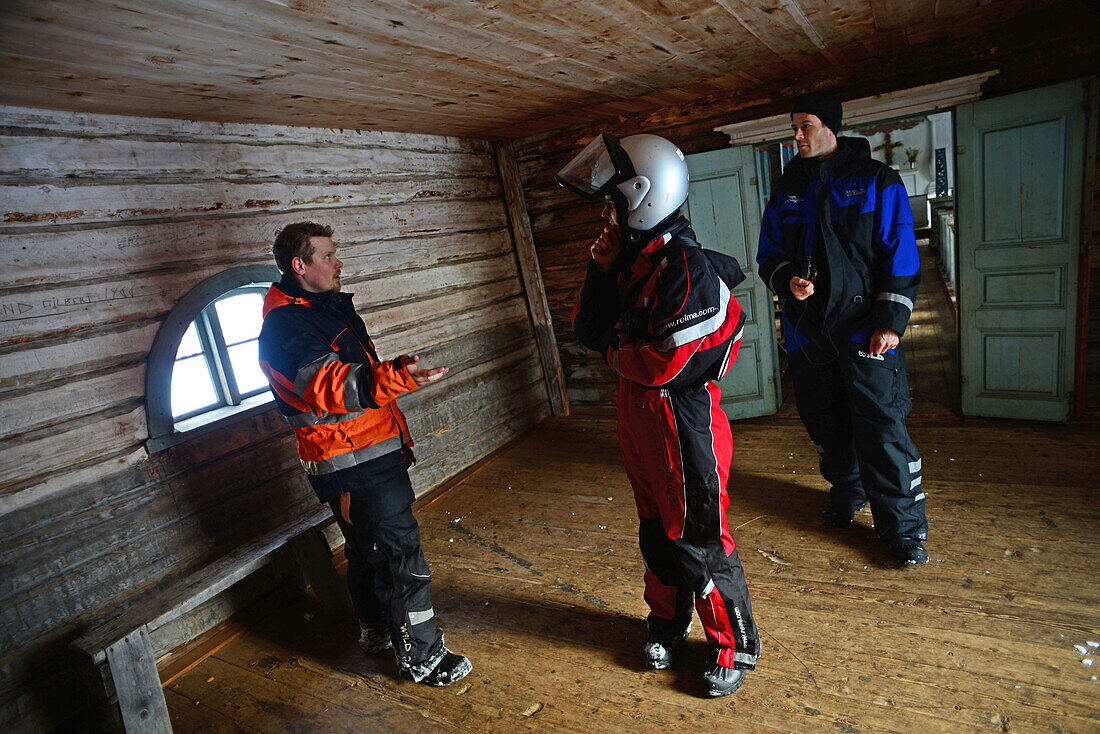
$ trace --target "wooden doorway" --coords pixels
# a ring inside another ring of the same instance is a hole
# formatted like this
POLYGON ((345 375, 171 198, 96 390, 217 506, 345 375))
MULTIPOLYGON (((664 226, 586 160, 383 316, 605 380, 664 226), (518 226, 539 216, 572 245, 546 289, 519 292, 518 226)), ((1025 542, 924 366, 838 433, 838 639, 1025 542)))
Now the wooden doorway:
POLYGON ((960 106, 957 121, 960 157, 960 310, 962 325, 963 411, 968 415, 1062 421, 1070 417, 1075 386, 1078 268, 1083 246, 1082 212, 1085 207, 1084 181, 1093 161, 1085 161, 1090 112, 1094 120, 1096 103, 1085 80, 1080 80, 960 106))
POLYGON ((760 211, 757 206, 757 188, 752 151, 747 145, 736 149, 723 149, 687 156, 691 189, 684 210, 703 246, 735 257, 748 278, 733 291, 746 317, 741 343, 736 360, 729 372, 718 384, 722 392, 722 408, 731 420, 774 414, 781 402, 778 353, 771 313, 772 296, 756 273, 755 252, 760 230, 760 211))

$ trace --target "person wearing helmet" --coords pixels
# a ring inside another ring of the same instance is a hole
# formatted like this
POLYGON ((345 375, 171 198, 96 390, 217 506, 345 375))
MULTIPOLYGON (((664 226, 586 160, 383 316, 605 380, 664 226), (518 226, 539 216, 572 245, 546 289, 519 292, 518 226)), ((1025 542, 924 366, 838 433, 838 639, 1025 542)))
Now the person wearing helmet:
POLYGON ((648 668, 669 668, 691 626, 694 602, 713 653, 703 677, 704 691, 712 697, 736 692, 757 661, 760 645, 743 570, 726 520, 727 484, 732 456, 732 436, 716 383, 736 359, 745 318, 731 290, 745 278, 735 258, 701 248, 680 209, 688 195, 688 171, 682 152, 667 139, 645 134, 618 139, 603 132, 557 174, 557 182, 588 199, 605 199, 603 232, 591 248, 591 260, 570 320, 579 342, 598 353, 619 374, 617 408, 620 448, 637 505, 649 631, 645 652, 648 668))
POLYGON ((833 486, 822 519, 825 525, 838 528, 852 525, 856 512, 869 502, 876 532, 901 566, 928 563, 924 542, 928 529, 919 453, 904 424, 911 406, 901 339, 912 312, 920 280, 920 265, 908 195, 897 172, 872 158, 866 139, 836 136, 843 115, 840 101, 829 93, 818 93, 797 99, 790 115, 799 155, 787 165, 764 212, 757 257, 761 277, 778 296, 783 307, 783 330, 798 412, 820 457, 820 473, 833 486))

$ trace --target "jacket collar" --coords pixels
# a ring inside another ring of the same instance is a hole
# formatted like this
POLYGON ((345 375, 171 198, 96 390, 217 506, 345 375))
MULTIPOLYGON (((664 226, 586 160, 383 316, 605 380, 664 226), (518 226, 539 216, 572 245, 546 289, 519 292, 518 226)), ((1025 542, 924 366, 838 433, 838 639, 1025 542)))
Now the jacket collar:
POLYGON ((690 228, 690 222, 681 214, 671 221, 668 228, 635 253, 626 270, 628 279, 632 281, 651 271, 653 262, 659 259, 659 254, 669 242, 679 234, 686 233, 694 243, 694 233, 690 228))
POLYGON ((854 162, 871 158, 869 142, 863 138, 842 136, 837 138, 838 152, 830 158, 823 161, 819 159, 803 159, 797 156, 788 164, 787 169, 796 175, 803 176, 812 180, 828 178, 833 172, 854 162))
POLYGON ((831 174, 832 172, 859 160, 871 159, 869 142, 865 138, 847 137, 837 137, 838 153, 831 158, 821 162, 821 172, 823 176, 831 174))
POLYGON ((329 308, 344 301, 351 302, 351 293, 338 293, 334 291, 328 291, 317 293, 304 290, 292 279, 284 275, 280 281, 272 285, 265 297, 262 314, 265 318, 274 308, 287 305, 300 305, 316 308, 329 308))

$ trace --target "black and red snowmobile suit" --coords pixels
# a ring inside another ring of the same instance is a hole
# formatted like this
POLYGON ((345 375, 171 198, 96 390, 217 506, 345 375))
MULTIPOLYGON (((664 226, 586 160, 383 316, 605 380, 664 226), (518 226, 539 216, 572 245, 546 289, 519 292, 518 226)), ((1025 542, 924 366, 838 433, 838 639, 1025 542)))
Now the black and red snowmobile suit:
POLYGON ((735 258, 700 248, 686 218, 677 216, 664 232, 638 251, 624 252, 609 273, 602 272, 591 262, 570 320, 580 343, 599 352, 619 376, 617 408, 621 452, 640 516, 639 539, 645 567, 645 598, 650 608, 649 623, 665 623, 682 630, 691 620, 693 599, 709 642, 718 648, 717 664, 731 668, 754 669, 760 646, 744 575, 727 522, 727 484, 732 457, 732 433, 721 405, 717 382, 733 363, 740 345, 744 316, 731 290, 745 278, 735 258))

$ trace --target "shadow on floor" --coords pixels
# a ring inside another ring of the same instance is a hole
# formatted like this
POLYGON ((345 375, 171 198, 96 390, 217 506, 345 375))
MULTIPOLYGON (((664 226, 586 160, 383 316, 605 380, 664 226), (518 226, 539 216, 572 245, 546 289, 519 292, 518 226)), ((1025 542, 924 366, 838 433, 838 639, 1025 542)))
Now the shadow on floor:
MULTIPOLYGON (((821 513, 829 501, 828 492, 758 474, 735 472, 730 481, 731 504, 735 502, 739 513, 754 516, 762 515, 775 518, 802 536, 822 539, 829 538, 842 543, 859 553, 865 562, 891 567, 895 565, 887 548, 878 538, 870 522, 870 512, 867 508, 857 514, 856 522, 850 528, 836 529, 827 527, 821 521, 821 513)), ((735 525, 730 529, 736 543, 737 529, 735 525)))

